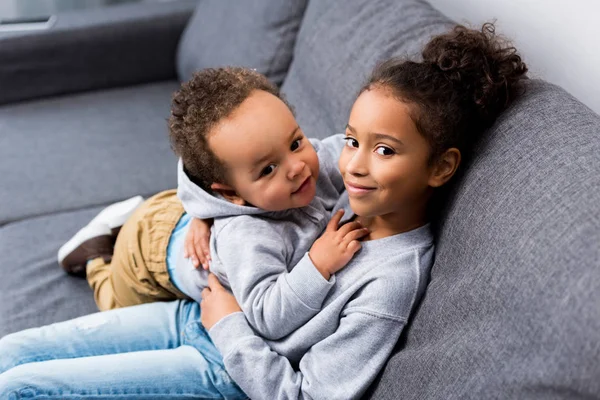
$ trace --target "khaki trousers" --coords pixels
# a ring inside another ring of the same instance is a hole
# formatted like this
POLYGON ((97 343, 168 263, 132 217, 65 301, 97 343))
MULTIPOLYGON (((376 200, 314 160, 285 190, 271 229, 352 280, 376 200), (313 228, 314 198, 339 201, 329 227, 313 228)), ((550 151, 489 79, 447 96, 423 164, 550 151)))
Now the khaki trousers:
POLYGON ((171 283, 166 264, 167 247, 173 230, 184 212, 182 205, 176 195, 176 190, 169 190, 158 194, 146 200, 125 223, 117 236, 112 261, 107 264, 101 257, 90 261, 87 267, 87 280, 94 293, 94 297, 98 308, 102 311, 145 303, 188 298, 171 283))

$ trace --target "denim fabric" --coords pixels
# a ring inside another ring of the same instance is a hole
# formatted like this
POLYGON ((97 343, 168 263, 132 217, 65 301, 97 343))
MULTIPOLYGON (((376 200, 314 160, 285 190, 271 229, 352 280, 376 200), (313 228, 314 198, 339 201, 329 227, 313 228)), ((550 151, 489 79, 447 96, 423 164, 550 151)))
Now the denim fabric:
POLYGON ((200 322, 200 308, 197 302, 177 301, 166 303, 153 303, 102 312, 55 324, 11 334, 0 339, 0 399, 33 398, 80 399, 84 398, 105 399, 123 398, 132 399, 213 399, 217 398, 238 399, 247 398, 225 371, 222 359, 200 322))

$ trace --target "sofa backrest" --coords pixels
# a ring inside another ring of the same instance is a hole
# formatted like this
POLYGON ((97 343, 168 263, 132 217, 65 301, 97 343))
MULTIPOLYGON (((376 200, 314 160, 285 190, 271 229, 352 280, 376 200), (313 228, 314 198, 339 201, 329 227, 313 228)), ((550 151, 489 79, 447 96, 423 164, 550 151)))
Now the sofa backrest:
POLYGON ((224 0, 202 0, 198 5, 184 32, 179 44, 177 59, 177 67, 179 79, 185 81, 191 78, 193 72, 204 68, 234 65, 253 68, 270 78, 274 83, 281 84, 291 61, 295 39, 307 4, 307 0, 258 0, 246 1, 224 0))
POLYGON ((430 37, 448 30, 454 23, 423 1, 416 0, 310 0, 297 38, 292 62, 282 89, 290 103, 294 106, 299 125, 309 137, 324 137, 343 131, 352 105, 360 88, 373 68, 377 63, 394 56, 413 56, 420 53, 422 47, 430 37))

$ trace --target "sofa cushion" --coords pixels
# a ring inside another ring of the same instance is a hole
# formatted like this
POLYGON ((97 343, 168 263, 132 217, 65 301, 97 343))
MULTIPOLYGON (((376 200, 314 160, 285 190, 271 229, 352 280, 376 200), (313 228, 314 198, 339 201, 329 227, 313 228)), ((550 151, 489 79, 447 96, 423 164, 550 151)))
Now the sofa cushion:
POLYGON ((233 65, 254 68, 268 77, 277 84, 281 84, 291 62, 294 44, 306 5, 307 0, 291 0, 287 1, 271 0, 240 1, 226 0, 203 0, 198 6, 181 39, 178 51, 177 67, 180 80, 185 81, 191 78, 193 72, 203 68, 233 65))
POLYGON ((444 32, 453 25, 450 20, 425 2, 417 0, 316 0, 309 2, 297 40, 292 63, 282 89, 290 103, 294 105, 299 123, 308 136, 322 138, 344 129, 351 107, 361 86, 376 63, 397 55, 404 56, 419 54, 423 45, 431 36, 444 32))
POLYGON ((107 203, 138 194, 147 195, 176 186, 176 159, 170 148, 165 119, 169 114, 170 95, 178 86, 176 81, 145 85, 23 103, 0 107, 0 225, 28 217, 107 203))
POLYGON ((476 399, 504 398, 555 399, 600 397, 600 285, 600 117, 558 87, 539 81, 530 81, 524 96, 484 135, 477 148, 478 154, 448 200, 437 238, 436 259, 424 299, 396 354, 392 357, 371 397, 375 399, 469 398, 476 399))
POLYGON ((96 311, 93 294, 87 283, 84 279, 68 276, 57 264, 57 251, 76 231, 92 219, 102 207, 95 207, 87 209, 47 216, 36 217, 2 226, 0 231, 0 337, 24 329, 48 324, 69 319, 96 311))

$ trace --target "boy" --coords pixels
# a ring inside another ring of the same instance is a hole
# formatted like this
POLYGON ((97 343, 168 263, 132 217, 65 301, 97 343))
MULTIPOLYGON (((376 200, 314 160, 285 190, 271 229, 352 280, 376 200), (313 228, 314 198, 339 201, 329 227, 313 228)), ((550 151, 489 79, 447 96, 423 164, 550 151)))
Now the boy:
POLYGON ((334 274, 346 264, 360 247, 358 239, 369 233, 355 221, 338 228, 342 213, 335 215, 326 234, 315 241, 324 230, 344 186, 337 167, 337 160, 344 144, 342 135, 311 143, 304 137, 289 107, 280 96, 278 89, 259 73, 241 68, 206 69, 197 74, 174 95, 169 126, 172 148, 181 157, 178 166, 178 200, 174 191, 159 193, 137 208, 136 200, 131 199, 104 211, 59 251, 59 261, 69 273, 85 272, 99 308, 103 310, 155 301, 189 297, 199 302, 202 289, 207 286, 208 271, 196 268, 184 255, 183 240, 192 218, 214 219, 210 241, 211 270, 236 297, 251 325, 265 338, 278 339, 290 333, 315 315, 335 281, 334 274), (117 237, 112 255, 110 230, 118 223, 103 222, 107 216, 132 213, 117 237))

